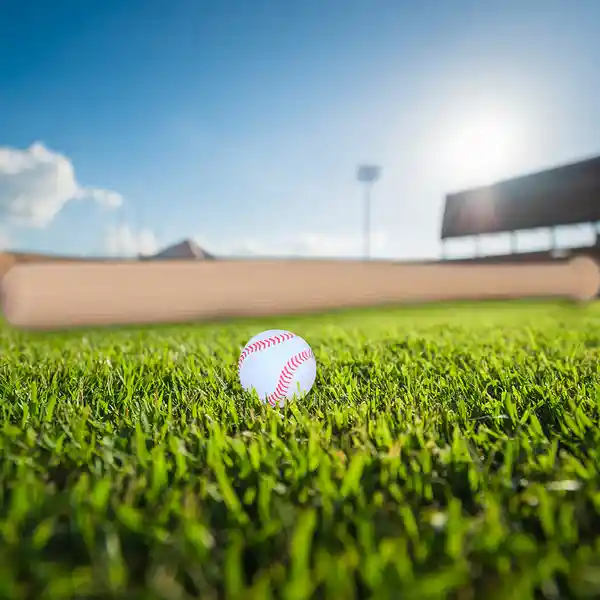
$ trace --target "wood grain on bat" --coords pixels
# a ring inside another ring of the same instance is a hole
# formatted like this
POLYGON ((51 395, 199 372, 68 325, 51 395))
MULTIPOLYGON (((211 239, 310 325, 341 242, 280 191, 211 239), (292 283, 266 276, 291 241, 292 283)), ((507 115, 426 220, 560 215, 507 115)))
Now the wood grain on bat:
POLYGON ((466 264, 335 261, 228 261, 194 262, 185 261, 23 264, 12 267, 2 280, 2 300, 5 317, 15 326, 34 329, 52 329, 73 326, 82 326, 181 322, 211 318, 271 315, 379 305, 454 300, 470 300, 555 297, 589 299, 596 295, 600 286, 600 269, 590 257, 579 257, 569 262, 482 265, 466 264))

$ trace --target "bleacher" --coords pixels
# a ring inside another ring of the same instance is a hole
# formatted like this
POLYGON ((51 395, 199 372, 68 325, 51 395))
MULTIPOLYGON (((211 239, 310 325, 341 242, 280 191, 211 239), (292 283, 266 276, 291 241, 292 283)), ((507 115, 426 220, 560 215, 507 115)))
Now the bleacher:
MULTIPOLYGON (((478 237, 483 235, 513 232, 544 228, 554 232, 559 226, 600 223, 600 156, 568 165, 518 177, 494 184, 447 195, 442 222, 441 237, 442 242, 453 239, 478 237)), ((444 259, 453 262, 469 262, 491 264, 511 262, 542 262, 568 259, 580 255, 586 255, 600 261, 600 242, 597 238, 595 246, 562 249, 555 247, 547 250, 496 255, 479 255, 468 257, 444 259)))

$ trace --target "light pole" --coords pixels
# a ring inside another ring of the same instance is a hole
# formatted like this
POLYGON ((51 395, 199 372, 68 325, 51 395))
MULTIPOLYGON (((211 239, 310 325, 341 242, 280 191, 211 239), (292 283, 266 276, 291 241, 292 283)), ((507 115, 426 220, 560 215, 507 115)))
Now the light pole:
POLYGON ((371 193, 374 183, 379 179, 381 172, 381 167, 374 165, 365 164, 358 167, 357 172, 357 180, 364 184, 364 219, 363 223, 364 229, 364 256, 365 260, 369 259, 371 254, 371 193))

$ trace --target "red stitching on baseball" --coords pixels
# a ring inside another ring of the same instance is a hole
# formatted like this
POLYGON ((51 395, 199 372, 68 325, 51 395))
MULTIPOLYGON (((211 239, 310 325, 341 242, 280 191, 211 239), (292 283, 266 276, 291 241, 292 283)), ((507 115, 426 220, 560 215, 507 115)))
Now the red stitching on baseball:
POLYGON ((277 386, 274 392, 267 397, 267 400, 271 406, 275 406, 278 401, 285 398, 293 379, 295 371, 305 362, 314 356, 311 349, 306 349, 290 358, 281 371, 277 386))
POLYGON ((296 337, 294 333, 287 332, 282 334, 277 335, 257 341, 247 346, 241 353, 238 363, 238 371, 240 370, 244 361, 251 354, 260 350, 264 350, 270 347, 296 337))

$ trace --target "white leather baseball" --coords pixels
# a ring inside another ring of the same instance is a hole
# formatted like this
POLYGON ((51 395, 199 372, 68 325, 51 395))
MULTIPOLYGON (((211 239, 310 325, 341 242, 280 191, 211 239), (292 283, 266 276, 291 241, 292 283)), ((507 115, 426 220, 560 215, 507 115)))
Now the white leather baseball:
POLYGON ((267 330, 251 338, 242 351, 239 359, 238 370, 241 385, 247 391, 255 390, 260 398, 273 406, 277 405, 282 406, 294 396, 298 398, 307 394, 313 386, 316 376, 316 360, 310 347, 304 339, 290 332, 282 330, 267 330))

